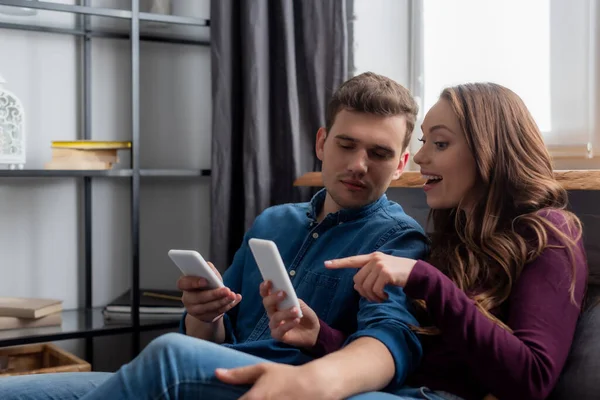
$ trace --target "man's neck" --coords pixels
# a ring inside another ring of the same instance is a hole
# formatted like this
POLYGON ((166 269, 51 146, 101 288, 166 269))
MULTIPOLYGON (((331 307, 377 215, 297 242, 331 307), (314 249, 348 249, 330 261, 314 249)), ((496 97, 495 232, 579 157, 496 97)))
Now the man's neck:
POLYGON ((334 213, 340 210, 340 208, 338 204, 332 199, 329 193, 327 193, 322 207, 317 217, 317 222, 321 222, 328 214, 334 213))

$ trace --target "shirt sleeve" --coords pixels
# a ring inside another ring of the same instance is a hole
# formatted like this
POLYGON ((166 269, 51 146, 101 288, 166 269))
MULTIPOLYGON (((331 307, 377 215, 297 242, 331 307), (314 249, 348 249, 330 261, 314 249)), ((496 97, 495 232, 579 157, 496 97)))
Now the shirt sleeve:
POLYGON ((436 268, 426 262, 418 261, 410 275, 405 288, 406 295, 419 299, 425 300, 429 313, 437 327, 441 329, 444 339, 454 348, 462 352, 474 372, 491 393, 500 398, 523 399, 543 399, 547 397, 556 383, 567 357, 580 311, 587 274, 587 264, 581 247, 576 248, 576 284, 575 293, 576 305, 572 302, 569 290, 572 278, 572 260, 565 248, 547 247, 536 260, 526 266, 514 285, 509 301, 506 323, 515 333, 509 332, 490 320, 476 308, 475 303, 449 279, 436 268))
MULTIPOLYGON (((385 290, 388 295, 388 299, 381 303, 373 303, 361 297, 357 319, 358 330, 350 336, 345 343, 349 343, 361 337, 371 337, 380 341, 386 346, 394 360, 395 374, 387 388, 396 388, 403 385, 409 373, 415 369, 422 357, 422 349, 420 341, 411 326, 418 326, 418 322, 412 312, 412 306, 402 288, 394 286, 388 286, 385 290)), ((423 232, 411 227, 399 227, 396 231, 386 236, 386 241, 375 250, 386 254, 413 259, 423 258, 427 250, 427 240, 423 232)))
POLYGON ((315 346, 310 349, 310 353, 316 357, 320 357, 338 350, 341 348, 347 337, 343 332, 331 327, 325 322, 319 318, 320 328, 315 346))

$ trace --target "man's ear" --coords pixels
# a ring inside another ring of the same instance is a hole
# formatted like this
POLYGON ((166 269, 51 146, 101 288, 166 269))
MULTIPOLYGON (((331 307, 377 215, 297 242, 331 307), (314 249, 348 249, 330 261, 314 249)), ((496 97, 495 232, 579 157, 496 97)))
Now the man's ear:
POLYGON ((393 180, 397 180, 401 175, 408 162, 409 157, 409 153, 407 149, 402 155, 400 158, 396 171, 395 171, 393 176, 393 180))
POLYGON ((320 127, 317 133, 316 142, 315 146, 317 158, 321 161, 323 161, 324 148, 325 142, 327 136, 327 132, 324 127, 320 127))

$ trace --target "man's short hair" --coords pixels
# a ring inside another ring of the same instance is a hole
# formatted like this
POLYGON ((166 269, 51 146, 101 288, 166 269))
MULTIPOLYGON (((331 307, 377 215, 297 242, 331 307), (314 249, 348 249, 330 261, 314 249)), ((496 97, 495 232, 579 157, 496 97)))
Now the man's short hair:
POLYGON ((406 133, 403 143, 402 152, 406 149, 410 142, 418 112, 418 105, 408 89, 389 78, 372 72, 365 72, 346 81, 335 91, 327 107, 326 118, 326 132, 330 131, 335 121, 337 114, 343 109, 350 111, 360 112, 383 116, 405 116, 407 122, 406 133))

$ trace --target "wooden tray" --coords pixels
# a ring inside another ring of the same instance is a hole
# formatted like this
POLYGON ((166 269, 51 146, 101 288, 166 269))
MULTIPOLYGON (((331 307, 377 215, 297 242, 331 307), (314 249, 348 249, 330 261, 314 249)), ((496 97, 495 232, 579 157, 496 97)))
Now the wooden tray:
POLYGON ((0 348, 0 376, 36 374, 64 372, 78 372, 91 371, 91 364, 50 343, 37 344, 0 348))

